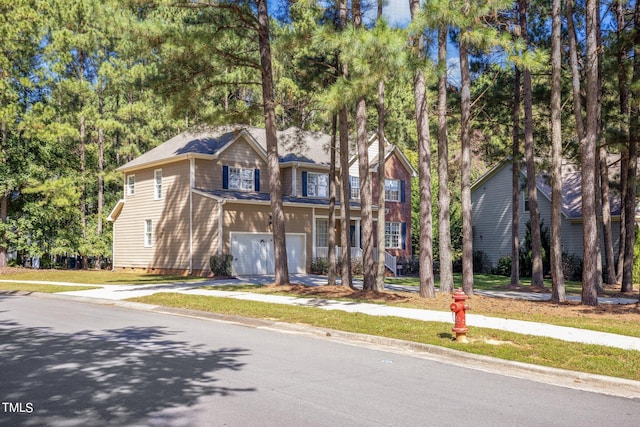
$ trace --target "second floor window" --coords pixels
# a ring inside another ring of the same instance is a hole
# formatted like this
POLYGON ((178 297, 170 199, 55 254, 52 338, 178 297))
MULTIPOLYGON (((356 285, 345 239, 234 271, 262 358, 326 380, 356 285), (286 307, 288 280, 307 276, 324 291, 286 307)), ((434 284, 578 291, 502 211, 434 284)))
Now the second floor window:
POLYGON ((229 189, 245 191, 253 191, 254 187, 254 169, 230 167, 229 170, 229 189))
POLYGON ((360 199, 360 184, 359 177, 357 176, 350 176, 350 197, 352 200, 356 200, 360 199))
POLYGON ((313 173, 309 172, 307 175, 306 192, 308 197, 328 197, 329 183, 328 174, 313 173))
POLYGON ((162 198, 162 169, 159 169, 154 171, 154 199, 158 200, 162 198))
POLYGON ((399 180, 391 179, 385 179, 385 201, 401 201, 401 186, 399 180))
POLYGON ((135 175, 129 175, 127 178, 127 195, 134 195, 135 193, 135 175))

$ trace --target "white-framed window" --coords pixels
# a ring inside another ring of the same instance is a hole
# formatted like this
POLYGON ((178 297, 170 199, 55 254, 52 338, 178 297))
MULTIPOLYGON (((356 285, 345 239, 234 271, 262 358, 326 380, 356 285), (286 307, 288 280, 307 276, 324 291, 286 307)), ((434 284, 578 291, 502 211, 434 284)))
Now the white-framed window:
POLYGON ((147 219, 144 223, 144 247, 152 247, 153 245, 153 222, 151 219, 147 219))
POLYGON ((402 248, 401 233, 401 223, 395 222, 385 222, 385 248, 402 248))
POLYGON ((135 194, 135 175, 128 175, 127 178, 127 195, 131 195, 130 196, 135 194))
POLYGON ((328 174, 324 174, 316 173, 309 172, 307 178, 307 195, 310 197, 328 197, 329 189, 329 178, 328 174))
POLYGON ((254 191, 255 173, 255 169, 249 168, 229 167, 229 189, 235 190, 246 191, 254 191))
POLYGON ((529 198, 528 189, 525 189, 523 192, 524 210, 524 212, 529 212, 530 208, 529 203, 529 198))
POLYGON ((385 201, 401 201, 401 189, 400 180, 392 179, 385 179, 385 201))
POLYGON ((352 200, 356 200, 360 199, 360 181, 358 176, 350 176, 350 197, 352 200))
POLYGON ((316 247, 328 247, 328 220, 323 220, 319 219, 316 223, 316 247))
POLYGON ((158 200, 162 198, 162 169, 158 169, 154 171, 154 200, 158 200))

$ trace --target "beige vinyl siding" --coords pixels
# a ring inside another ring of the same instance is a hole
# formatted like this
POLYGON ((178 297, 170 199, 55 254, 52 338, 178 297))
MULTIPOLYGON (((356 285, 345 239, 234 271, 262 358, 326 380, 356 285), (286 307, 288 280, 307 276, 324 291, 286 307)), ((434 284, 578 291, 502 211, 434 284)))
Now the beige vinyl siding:
POLYGON ((188 236, 189 222, 189 160, 163 165, 162 172, 163 199, 154 200, 154 171, 160 168, 154 167, 135 171, 136 181, 136 190, 134 195, 126 195, 125 203, 121 213, 114 225, 116 237, 114 244, 114 266, 150 269, 157 268, 188 268, 188 238, 185 251, 184 236, 188 236), (153 224, 153 243, 151 247, 144 247, 145 220, 151 220, 153 224))
MULTIPOLYGON (((270 206, 266 204, 247 204, 228 202, 223 205, 224 224, 226 225, 223 232, 223 253, 231 253, 230 242, 230 232, 270 233, 269 224, 269 220, 271 213, 270 206)), ((312 212, 311 208, 298 208, 286 206, 285 209, 285 219, 286 233, 304 233, 306 236, 306 259, 305 263, 308 269, 311 263, 312 249, 312 238, 311 234, 312 216, 312 212)))
POLYGON ((196 159, 195 164, 195 188, 211 189, 218 190, 223 188, 222 177, 223 173, 222 170, 223 166, 260 169, 260 192, 269 192, 267 164, 246 140, 240 138, 222 152, 217 160, 208 160, 196 159))
POLYGON ((218 246, 218 218, 219 202, 213 199, 197 194, 193 194, 193 271, 200 271, 209 272, 209 258, 213 255, 217 254, 218 246))
POLYGON ((293 187, 293 171, 296 169, 292 167, 288 167, 281 170, 281 187, 283 195, 287 195, 294 196, 293 187))

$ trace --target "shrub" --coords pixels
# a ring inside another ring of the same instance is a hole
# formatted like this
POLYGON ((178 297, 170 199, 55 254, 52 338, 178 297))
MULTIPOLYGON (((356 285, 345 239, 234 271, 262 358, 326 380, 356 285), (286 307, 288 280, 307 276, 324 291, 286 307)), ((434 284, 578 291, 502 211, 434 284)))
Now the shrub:
POLYGON ((310 267, 310 274, 325 275, 328 273, 329 266, 328 258, 317 257, 312 259, 310 267))
POLYGON ((211 256, 209 261, 211 270, 214 276, 232 276, 232 266, 233 256, 229 254, 222 254, 220 255, 215 255, 211 256))
POLYGON ((512 260, 511 256, 504 256, 499 258, 496 266, 493 270, 493 274, 509 277, 511 276, 512 260))
POLYGON ((569 254, 563 251, 562 256, 562 262, 563 274, 566 280, 581 281, 582 279, 582 270, 583 264, 582 259, 575 254, 569 254))
POLYGON ((479 273, 484 273, 485 271, 485 266, 487 263, 487 258, 486 254, 482 251, 474 251, 473 254, 473 271, 479 273))

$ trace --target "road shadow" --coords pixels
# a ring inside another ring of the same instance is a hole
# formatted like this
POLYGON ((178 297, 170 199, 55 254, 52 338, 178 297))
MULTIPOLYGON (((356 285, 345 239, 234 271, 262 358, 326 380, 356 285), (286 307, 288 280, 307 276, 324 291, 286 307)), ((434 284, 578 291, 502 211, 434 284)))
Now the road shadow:
POLYGON ((13 321, 0 321, 0 401, 14 403, 14 412, 0 406, 0 425, 12 426, 27 425, 101 426, 106 425, 148 425, 151 420, 163 425, 171 424, 172 416, 177 422, 182 412, 197 403, 198 398, 206 396, 229 396, 239 393, 256 391, 256 388, 231 388, 220 385, 215 373, 223 370, 238 371, 246 365, 238 360, 249 354, 249 350, 240 348, 224 348, 213 350, 172 339, 173 332, 161 327, 129 327, 118 329, 69 333, 58 333, 43 327, 25 327, 13 321), (20 403, 21 412, 15 412, 15 403, 20 403))

